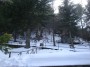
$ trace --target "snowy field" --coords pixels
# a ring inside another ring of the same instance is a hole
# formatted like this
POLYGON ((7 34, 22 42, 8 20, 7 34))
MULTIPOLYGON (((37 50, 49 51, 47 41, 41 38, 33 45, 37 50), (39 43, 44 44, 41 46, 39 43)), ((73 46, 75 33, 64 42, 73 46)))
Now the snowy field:
MULTIPOLYGON (((11 55, 10 59, 9 56, 9 54, 6 54, 6 55, 2 52, 0 50, 0 67, 18 67, 22 66, 27 67, 32 67, 37 66, 35 67, 42 66, 57 66, 72 65, 90 65, 90 46, 89 46, 90 44, 89 44, 85 42, 82 44, 75 45, 75 49, 70 49, 69 44, 56 43, 56 46, 53 46, 53 43, 51 41, 47 42, 46 41, 44 42, 43 40, 44 46, 44 47, 51 48, 53 49, 41 49, 37 48, 37 53, 31 53, 27 54, 27 52, 22 52, 21 56, 19 53, 12 53, 14 52, 27 51, 32 49, 36 47, 29 48, 31 49, 19 48, 15 48, 8 51, 12 52, 11 55)), ((42 41, 42 40, 36 43, 32 41, 31 44, 31 46, 35 46, 40 47, 40 45, 39 45, 42 41)), ((21 41, 24 43, 20 44, 17 42, 9 42, 9 44, 12 44, 25 45, 24 40, 21 41)), ((58 39, 57 37, 56 39, 58 39)))
MULTIPOLYGON (((55 49, 59 49, 58 50, 44 49, 37 49, 37 53, 33 54, 28 54, 25 52, 24 52, 20 55, 17 54, 19 53, 12 53, 10 59, 8 54, 6 55, 0 51, 0 67, 5 67, 10 66, 14 67, 23 66, 27 67, 40 66, 55 66, 70 65, 90 65, 90 47, 87 45, 86 44, 88 43, 86 43, 82 45, 77 45, 76 44, 75 49, 70 49, 68 44, 64 44, 60 43, 58 48, 58 43, 56 47, 54 47, 50 44, 52 43, 47 43, 49 44, 44 46, 55 49), (86 46, 84 46, 85 44, 86 46)), ((9 51, 15 51, 17 52, 27 50, 29 49, 21 48, 14 48, 16 49, 12 49, 9 51)), ((37 45, 39 43, 38 41, 37 45)))

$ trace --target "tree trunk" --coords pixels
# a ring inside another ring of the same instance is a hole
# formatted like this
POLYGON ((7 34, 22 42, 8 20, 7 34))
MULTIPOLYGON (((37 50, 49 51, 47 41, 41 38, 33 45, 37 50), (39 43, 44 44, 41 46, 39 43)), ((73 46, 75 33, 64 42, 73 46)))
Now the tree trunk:
POLYGON ((68 38, 68 35, 66 34, 67 32, 64 28, 61 34, 61 43, 69 43, 67 42, 68 38))
POLYGON ((56 46, 55 41, 55 26, 54 19, 54 15, 53 17, 53 29, 52 27, 53 31, 53 46, 56 46))
POLYGON ((16 41, 17 35, 15 30, 15 32, 13 33, 14 41, 15 43, 16 41))
POLYGON ((43 35, 43 29, 41 29, 40 32, 40 38, 44 37, 43 36, 42 33, 43 35))
POLYGON ((69 32, 70 36, 70 48, 74 48, 73 39, 71 35, 71 32, 69 32))
POLYGON ((66 35, 61 35, 61 43, 66 43, 65 36, 66 35))
POLYGON ((56 46, 55 41, 55 35, 53 30, 53 46, 56 46))
POLYGON ((27 29, 26 34, 26 44, 25 48, 30 48, 30 29, 27 29))

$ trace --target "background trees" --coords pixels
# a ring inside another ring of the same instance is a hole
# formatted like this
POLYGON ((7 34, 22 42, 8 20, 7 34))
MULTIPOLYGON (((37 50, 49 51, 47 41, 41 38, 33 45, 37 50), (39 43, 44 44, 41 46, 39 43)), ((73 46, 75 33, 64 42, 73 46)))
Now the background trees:
MULTIPOLYGON (((55 42, 54 35, 57 34, 55 33, 60 34, 62 43, 71 43, 71 41, 72 41, 74 37, 78 35, 78 30, 80 30, 77 25, 82 19, 81 19, 83 14, 82 13, 83 9, 81 5, 79 4, 74 4, 69 0, 64 0, 62 4, 59 8, 59 14, 57 15, 54 14, 54 11, 52 7, 51 9, 51 4, 49 4, 53 1, 51 0, 7 0, 3 1, 0 1, 0 33, 6 32, 11 33, 13 34, 14 40, 15 41, 16 41, 16 37, 21 33, 27 32, 26 33, 26 48, 29 48, 30 46, 30 36, 31 32, 35 31, 36 33, 36 37, 38 40, 42 39, 42 34, 44 29, 50 29, 53 34, 53 42, 55 47, 55 42)), ((90 24, 89 23, 90 15, 89 17, 90 7, 89 0, 88 1, 88 6, 87 4, 85 12, 86 16, 86 26, 90 24)))
POLYGON ((78 32, 77 28, 78 30, 77 25, 79 19, 80 21, 81 13, 79 11, 80 8, 82 8, 81 5, 75 5, 71 2, 69 1, 71 0, 64 0, 63 4, 64 5, 60 6, 59 11, 59 28, 61 29, 59 29, 61 32, 61 38, 62 40, 61 41, 65 43, 69 41, 67 40, 71 41, 72 40, 69 40, 75 36, 77 35, 77 30, 78 32), (69 39, 67 38, 71 38, 69 39), (79 8, 79 9, 78 10, 78 8, 79 8))
POLYGON ((85 13, 85 20, 84 20, 86 24, 86 28, 84 30, 84 35, 86 36, 82 37, 88 41, 90 41, 90 0, 87 0, 87 4, 85 8, 84 15, 85 13))
POLYGON ((5 1, 3 7, 4 5, 3 10, 3 15, 6 21, 4 22, 5 24, 4 24, 7 29, 6 25, 9 27, 9 31, 12 33, 13 33, 15 41, 14 39, 15 42, 16 40, 16 35, 20 33, 17 33, 22 30, 24 31, 22 32, 26 32, 26 48, 29 48, 30 46, 30 35, 31 31, 35 29, 36 27, 38 30, 42 28, 41 27, 45 25, 45 21, 47 16, 50 14, 51 10, 50 10, 51 8, 49 2, 53 1, 51 0, 11 0, 9 1, 5 1))

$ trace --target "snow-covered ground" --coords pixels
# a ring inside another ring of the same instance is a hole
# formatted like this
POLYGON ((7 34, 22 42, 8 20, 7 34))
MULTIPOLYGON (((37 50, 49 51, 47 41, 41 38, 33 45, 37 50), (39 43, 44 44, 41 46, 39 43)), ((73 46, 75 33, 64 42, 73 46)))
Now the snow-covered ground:
MULTIPOLYGON (((59 44, 60 46, 59 45, 59 50, 44 49, 39 49, 38 48, 37 53, 33 54, 28 54, 25 52, 22 53, 22 55, 18 55, 18 53, 12 53, 10 59, 8 54, 6 55, 0 51, 0 65, 1 67, 12 66, 14 67, 19 66, 24 66, 28 67, 35 66, 53 66, 68 65, 90 65, 90 50, 89 46, 84 46, 80 45, 82 46, 78 45, 80 46, 76 45, 75 48, 76 46, 75 51, 71 51, 74 49, 70 49, 68 45, 66 44, 59 44)), ((26 50, 28 49, 23 48, 19 48, 17 49, 13 49, 10 51, 15 51, 17 52, 26 50)), ((57 45, 56 47, 55 47, 48 45, 50 46, 45 46, 48 47, 58 49, 57 45)))
MULTIPOLYGON (((54 48, 52 49, 37 49, 37 53, 33 54, 27 54, 27 52, 22 52, 22 54, 20 55, 17 53, 11 53, 11 57, 9 59, 9 54, 6 54, 6 55, 2 52, 0 50, 0 67, 8 67, 6 66, 11 67, 9 66, 14 67, 24 66, 26 67, 41 66, 56 66, 71 65, 90 65, 90 45, 89 47, 88 43, 86 43, 75 45, 75 49, 70 49, 69 44, 56 43, 56 46, 53 46, 53 43, 51 41, 47 42, 46 41, 44 42, 42 40, 36 43, 34 42, 31 42, 31 45, 36 45, 34 46, 40 47, 39 45, 42 41, 44 44, 44 47, 50 48, 54 48), (56 49, 58 50, 53 50, 56 49)), ((8 51, 15 52, 26 51, 32 49, 33 49, 33 47, 29 49, 21 48, 15 48, 8 51)), ((11 42, 8 43, 16 44, 17 43, 11 42)), ((22 45, 25 45, 25 43, 22 43, 22 45)), ((50 36, 49 38, 51 38, 50 36)), ((23 42, 25 42, 24 40, 23 42)))

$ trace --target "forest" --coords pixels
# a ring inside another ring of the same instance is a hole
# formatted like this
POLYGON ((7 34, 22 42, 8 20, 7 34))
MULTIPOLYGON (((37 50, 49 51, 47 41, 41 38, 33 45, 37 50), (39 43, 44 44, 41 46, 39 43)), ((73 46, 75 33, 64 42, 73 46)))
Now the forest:
POLYGON ((4 0, 3 1, 1 0, 0 3, 0 36, 4 35, 5 33, 10 34, 12 34, 12 36, 14 39, 15 42, 16 40, 16 38, 20 35, 24 37, 25 36, 26 42, 26 48, 29 48, 30 46, 30 42, 29 44, 31 37, 30 39, 31 34, 30 36, 31 33, 37 34, 36 35, 35 39, 39 40, 43 38, 42 34, 46 32, 54 34, 53 35, 53 42, 54 40, 54 35, 57 34, 61 37, 61 42, 64 43, 71 43, 75 37, 78 37, 84 39, 86 41, 90 41, 90 27, 89 23, 90 25, 89 19, 90 21, 90 15, 89 17, 90 11, 90 1, 88 0, 88 3, 84 9, 81 4, 74 4, 68 0, 64 0, 63 3, 64 4, 59 7, 59 12, 58 14, 54 14, 54 11, 51 5, 52 5, 53 0, 32 0, 34 1, 30 0, 8 0, 4 1, 4 0), (79 25, 80 24, 82 25, 79 25), (25 35, 24 34, 25 32, 25 35))
MULTIPOLYGON (((36 47, 36 51, 41 48, 41 49, 45 49, 58 50, 62 51, 63 49, 63 48, 59 46, 62 46, 67 47, 67 45, 69 49, 70 47, 70 51, 77 52, 77 48, 79 48, 78 44, 82 46, 81 49, 86 48, 87 50, 87 46, 90 50, 90 0, 87 0, 87 6, 86 4, 84 8, 82 5, 83 4, 75 4, 70 0, 63 0, 62 4, 59 7, 59 13, 55 14, 53 4, 54 0, 0 0, 0 51, 5 51, 5 54, 9 53, 9 59, 12 55, 11 54, 12 51, 8 51, 10 50, 17 49, 17 51, 22 50, 19 52, 13 52, 15 53, 19 53, 20 55, 24 52, 27 51, 25 52, 29 53, 29 49, 32 49, 32 51, 35 51, 31 48, 36 47), (52 47, 48 46, 51 45, 52 45, 52 47), (22 45, 23 43, 24 41, 24 45, 22 45), (6 47, 10 47, 10 49, 8 48, 6 47), (18 42, 19 44, 19 45, 17 44, 18 42), (39 46, 39 47, 37 46, 38 44, 39 46), (58 49, 56 48, 57 46, 58 48, 58 49), (88 42, 88 47, 87 45, 88 42), (21 48, 24 47, 23 49, 21 48), (33 44, 34 42, 34 46, 33 44), (26 51, 23 51, 24 50, 26 51)), ((69 50, 67 48, 65 49, 69 50)), ((79 54, 77 53, 76 53, 77 55, 79 54)), ((44 50, 43 52, 45 52, 44 50)), ((58 55, 57 53, 56 55, 58 55)), ((31 65, 32 67, 32 64, 31 65)))

